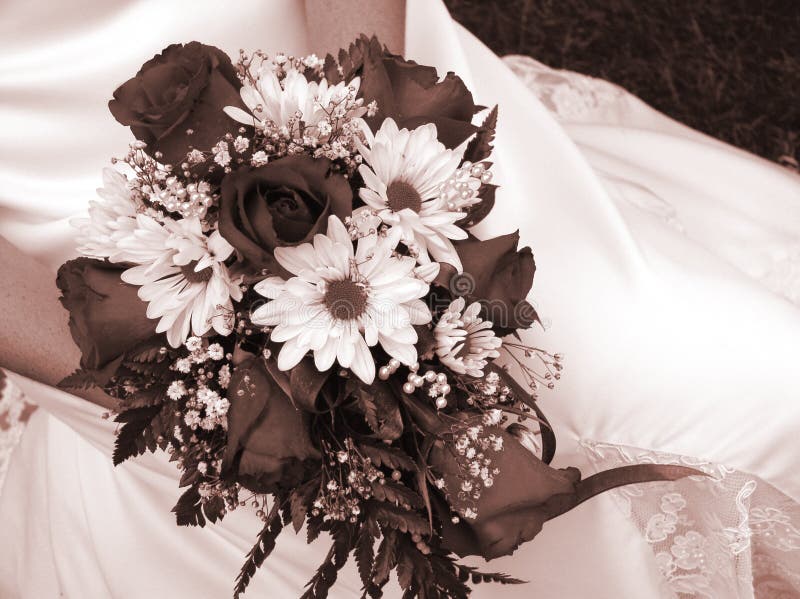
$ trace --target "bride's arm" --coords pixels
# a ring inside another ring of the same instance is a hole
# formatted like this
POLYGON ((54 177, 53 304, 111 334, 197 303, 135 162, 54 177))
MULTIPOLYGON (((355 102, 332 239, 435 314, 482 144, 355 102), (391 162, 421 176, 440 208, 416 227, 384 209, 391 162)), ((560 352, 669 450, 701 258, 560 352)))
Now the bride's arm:
POLYGON ((363 33, 367 35, 375 34, 393 53, 402 53, 404 49, 405 21, 405 0, 305 0, 306 15, 311 49, 321 56, 347 45, 363 33))
MULTIPOLYGON (((0 236, 0 344, 0 366, 32 379, 53 386, 77 368, 80 360, 80 351, 73 342, 68 327, 68 315, 58 300, 60 293, 55 282, 55 275, 46 267, 0 236)), ((92 402, 105 407, 113 407, 115 400, 98 389, 71 391, 92 402)))

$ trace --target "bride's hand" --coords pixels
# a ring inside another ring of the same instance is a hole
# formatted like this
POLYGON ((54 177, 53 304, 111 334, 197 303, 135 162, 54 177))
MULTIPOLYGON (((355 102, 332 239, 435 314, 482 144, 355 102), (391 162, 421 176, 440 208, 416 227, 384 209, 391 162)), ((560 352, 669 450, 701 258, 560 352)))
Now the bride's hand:
MULTIPOLYGON (((4 281, 0 289, 0 366, 40 382, 53 386, 77 368, 81 357, 80 352, 72 340, 68 326, 68 315, 59 302, 60 293, 55 282, 55 273, 0 236, 0 280, 4 281)), ((115 400, 98 389, 70 391, 96 404, 109 408, 115 404, 115 400)))
POLYGON ((323 57, 339 48, 346 47, 361 34, 371 35, 375 34, 393 53, 402 53, 404 49, 405 21, 405 0, 305 0, 306 16, 311 50, 323 57))

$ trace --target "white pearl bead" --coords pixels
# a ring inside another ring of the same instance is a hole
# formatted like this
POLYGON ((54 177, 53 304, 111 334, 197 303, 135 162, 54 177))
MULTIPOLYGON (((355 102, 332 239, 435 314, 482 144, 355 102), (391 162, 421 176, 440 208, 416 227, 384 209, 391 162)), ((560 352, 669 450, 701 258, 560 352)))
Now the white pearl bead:
POLYGON ((407 382, 403 385, 403 389, 404 393, 408 394, 412 394, 414 392, 416 388, 413 383, 409 382, 407 382))
POLYGON ((436 405, 437 409, 444 409, 447 405, 447 401, 444 397, 440 397, 436 399, 436 405))
POLYGON ((379 370, 379 378, 382 380, 386 380, 390 377, 391 373, 390 369, 386 366, 382 366, 379 370))

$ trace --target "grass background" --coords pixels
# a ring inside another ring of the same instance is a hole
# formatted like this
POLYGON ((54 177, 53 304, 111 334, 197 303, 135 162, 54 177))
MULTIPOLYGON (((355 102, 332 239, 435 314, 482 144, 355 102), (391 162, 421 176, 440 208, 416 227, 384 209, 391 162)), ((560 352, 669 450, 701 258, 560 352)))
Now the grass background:
POLYGON ((498 54, 526 54, 554 68, 566 69, 606 79, 622 86, 662 112, 697 129, 766 158, 796 169, 800 160, 800 0, 444 0, 454 17, 498 54))

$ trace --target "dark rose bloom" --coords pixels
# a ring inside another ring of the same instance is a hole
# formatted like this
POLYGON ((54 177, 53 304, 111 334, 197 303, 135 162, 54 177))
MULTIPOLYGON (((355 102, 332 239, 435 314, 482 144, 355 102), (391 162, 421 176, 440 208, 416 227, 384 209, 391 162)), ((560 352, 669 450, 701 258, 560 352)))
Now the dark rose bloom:
POLYGON ((72 336, 82 354, 81 367, 87 370, 100 371, 138 344, 155 336, 156 321, 146 318, 146 304, 137 295, 138 287, 124 283, 119 277, 125 268, 90 258, 79 258, 67 262, 59 268, 57 279, 57 284, 62 293, 61 303, 70 313, 69 325, 72 336))
POLYGON ((228 443, 222 465, 226 473, 233 475, 254 491, 263 492, 272 492, 278 487, 287 487, 300 482, 309 464, 317 464, 321 454, 311 442, 306 414, 295 408, 290 399, 279 383, 268 372, 260 358, 249 358, 237 366, 231 378, 227 396, 231 404, 228 414, 228 443))
MULTIPOLYGON (((376 116, 365 119, 374 132, 379 128, 384 119, 391 117, 397 122, 399 127, 414 128, 429 122, 437 126, 439 140, 449 148, 454 148, 464 141, 478 129, 471 122, 473 115, 481 109, 474 104, 472 95, 460 78, 450 71, 440 82, 435 68, 418 64, 386 51, 374 36, 370 41, 364 35, 350 47, 349 54, 339 56, 345 59, 343 66, 347 77, 361 75, 360 93, 367 104, 375 99, 378 110, 376 116)), ((326 77, 336 76, 331 72, 326 72, 326 77)))
MULTIPOLYGON (((527 449, 511 434, 501 428, 486 428, 484 433, 500 435, 503 439, 503 451, 486 453, 492 460, 492 466, 500 469, 491 487, 484 489, 477 503, 477 519, 460 518, 459 524, 453 524, 447 512, 442 513, 443 541, 446 547, 461 556, 477 555, 490 559, 512 554, 519 545, 532 539, 541 531, 544 522, 574 506, 576 486, 581 474, 575 469, 557 470, 545 464, 527 449)), ((459 469, 451 448, 435 447, 428 462, 434 470, 442 474, 448 489, 458 490, 462 484, 458 476, 459 469)), ((467 506, 459 503, 457 498, 451 497, 455 511, 467 506)))
POLYGON ((487 240, 469 239, 453 243, 463 263, 463 274, 456 274, 450 267, 441 270, 438 281, 455 295, 464 296, 471 301, 481 301, 484 305, 486 317, 494 323, 496 331, 503 335, 519 328, 526 328, 539 319, 538 315, 526 299, 531 289, 535 272, 535 265, 531 249, 527 247, 517 250, 520 235, 516 232, 487 240))
POLYGON ((239 91, 242 87, 229 57, 218 48, 191 41, 186 45, 172 44, 142 66, 136 76, 117 88, 108 107, 118 122, 130 127, 136 138, 146 143, 150 154, 160 151, 163 155, 163 162, 177 165, 184 161, 190 146, 207 151, 228 132, 234 133, 240 125, 225 114, 223 108, 230 105, 241 106, 239 91), (192 135, 187 135, 187 129, 194 130, 192 135))
POLYGON ((352 213, 352 191, 346 179, 339 175, 329 173, 330 160, 298 155, 286 157, 258 168, 239 170, 223 178, 220 205, 219 229, 224 238, 236 249, 241 259, 251 268, 265 268, 279 274, 285 274, 272 255, 275 248, 309 242, 316 233, 324 233, 329 215, 333 214, 343 219, 352 213))
POLYGON ((484 435, 494 434, 503 437, 502 451, 487 450, 486 454, 492 461, 491 468, 499 468, 499 474, 495 475, 491 486, 483 489, 479 499, 471 505, 463 503, 456 495, 464 476, 455 457, 456 453, 452 447, 434 445, 428 464, 445 479, 446 487, 457 491, 447 497, 450 506, 441 495, 431 495, 442 523, 442 545, 460 556, 477 555, 489 560, 512 554, 520 545, 533 539, 542 529, 545 522, 572 509, 584 501, 611 489, 626 485, 651 481, 676 480, 687 476, 704 475, 701 471, 683 466, 667 464, 634 464, 603 471, 581 480, 581 472, 577 468, 555 469, 546 464, 523 445, 524 437, 498 427, 484 427, 484 435), (463 517, 453 524, 450 508, 459 512, 468 507, 476 507, 477 517, 473 519, 463 517))

